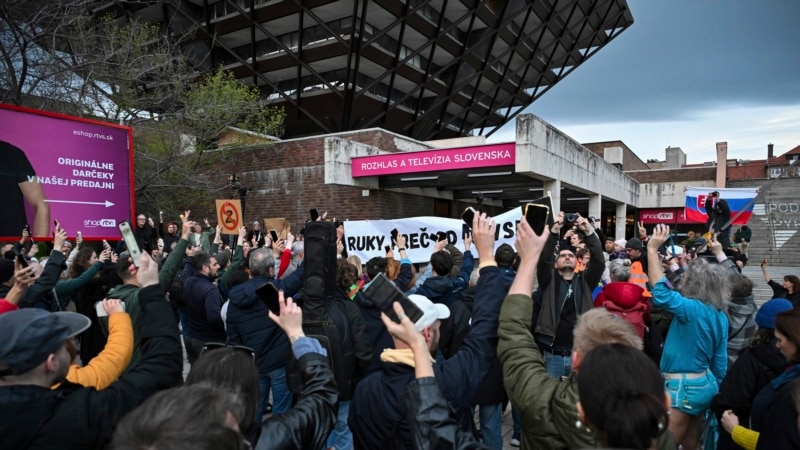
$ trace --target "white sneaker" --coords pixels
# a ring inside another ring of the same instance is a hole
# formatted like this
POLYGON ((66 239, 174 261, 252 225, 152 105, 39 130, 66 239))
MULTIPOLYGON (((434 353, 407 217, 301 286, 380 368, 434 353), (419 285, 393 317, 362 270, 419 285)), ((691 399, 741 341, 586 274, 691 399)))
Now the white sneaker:
POLYGON ((520 440, 515 438, 512 438, 510 442, 510 445, 513 447, 520 447, 520 440))

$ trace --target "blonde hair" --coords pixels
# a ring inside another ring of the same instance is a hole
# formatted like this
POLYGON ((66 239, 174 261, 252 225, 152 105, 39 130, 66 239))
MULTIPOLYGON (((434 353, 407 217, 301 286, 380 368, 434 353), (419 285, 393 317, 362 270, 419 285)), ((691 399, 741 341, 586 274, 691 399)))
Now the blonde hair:
POLYGON ((363 268, 361 260, 358 256, 354 255, 352 255, 347 258, 347 261, 353 265, 357 268, 359 278, 363 278, 363 268))
POLYGON ((574 330, 573 349, 581 355, 585 355, 595 348, 605 344, 622 344, 642 350, 643 346, 642 340, 629 322, 603 308, 593 308, 580 316, 574 330))

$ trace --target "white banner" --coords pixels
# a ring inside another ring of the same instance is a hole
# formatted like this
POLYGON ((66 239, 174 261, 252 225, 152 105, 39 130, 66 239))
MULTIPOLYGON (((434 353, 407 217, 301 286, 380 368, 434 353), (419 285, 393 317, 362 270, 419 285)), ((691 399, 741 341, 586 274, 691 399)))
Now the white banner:
MULTIPOLYGON (((401 259, 391 240, 391 231, 395 229, 406 238, 406 246, 408 257, 412 263, 424 263, 429 261, 435 245, 437 232, 447 233, 449 243, 453 244, 460 250, 464 252, 463 235, 467 228, 462 220, 427 216, 388 220, 344 221, 346 247, 348 255, 357 255, 364 263, 374 257, 385 257, 385 246, 393 246, 395 259, 401 259)), ((521 218, 522 208, 518 207, 493 218, 497 224, 495 249, 504 243, 514 246, 516 226, 521 218)), ((473 250, 473 257, 478 258, 477 252, 473 250)))

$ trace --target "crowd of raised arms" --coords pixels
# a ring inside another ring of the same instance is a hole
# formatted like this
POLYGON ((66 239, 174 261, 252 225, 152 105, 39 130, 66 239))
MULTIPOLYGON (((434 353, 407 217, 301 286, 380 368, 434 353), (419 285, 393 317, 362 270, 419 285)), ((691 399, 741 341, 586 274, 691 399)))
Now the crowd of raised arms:
POLYGON ((799 449, 800 363, 800 278, 790 274, 780 283, 770 278, 765 260, 761 271, 776 295, 758 308, 753 297, 754 281, 741 274, 751 233, 724 236, 675 242, 668 226, 656 225, 650 230, 638 223, 630 239, 605 237, 593 220, 560 211, 539 235, 524 218, 517 225, 514 246, 495 243, 496 222, 484 213, 476 213, 460 249, 444 240, 437 242, 428 262, 412 264, 407 255, 405 230, 400 229, 385 255, 363 261, 345 251, 346 224, 316 219, 297 232, 267 233, 257 221, 229 236, 185 210, 178 221, 137 215, 131 228, 142 256, 121 241, 82 241, 80 231, 57 226, 46 251, 22 229, 18 241, 0 244, 0 443, 2 449, 450 449, 503 449, 503 414, 513 415, 512 446, 528 449, 618 448, 623 449, 799 449))

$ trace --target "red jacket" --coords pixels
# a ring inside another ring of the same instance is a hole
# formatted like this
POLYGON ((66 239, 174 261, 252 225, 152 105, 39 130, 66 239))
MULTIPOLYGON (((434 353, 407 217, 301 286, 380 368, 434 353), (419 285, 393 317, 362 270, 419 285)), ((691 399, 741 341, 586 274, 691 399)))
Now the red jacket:
POLYGON ((0 299, 0 314, 1 314, 17 310, 19 307, 15 304, 13 304, 4 299, 0 299))

